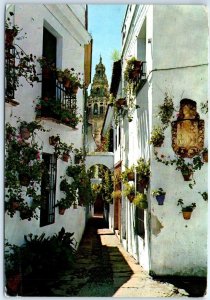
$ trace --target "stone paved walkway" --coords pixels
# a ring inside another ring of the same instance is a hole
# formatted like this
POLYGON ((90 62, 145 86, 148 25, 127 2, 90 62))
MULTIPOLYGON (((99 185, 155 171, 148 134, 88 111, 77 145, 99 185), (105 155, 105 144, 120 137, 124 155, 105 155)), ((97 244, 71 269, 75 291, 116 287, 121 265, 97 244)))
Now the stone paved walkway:
POLYGON ((77 254, 75 268, 64 273, 57 282, 53 283, 53 286, 49 286, 50 294, 47 296, 56 296, 99 297, 105 296, 106 297, 178 297, 189 296, 185 290, 176 288, 175 286, 169 283, 162 283, 151 278, 123 248, 119 242, 118 238, 109 230, 104 228, 104 223, 102 219, 98 218, 92 218, 89 222, 82 240, 77 254))

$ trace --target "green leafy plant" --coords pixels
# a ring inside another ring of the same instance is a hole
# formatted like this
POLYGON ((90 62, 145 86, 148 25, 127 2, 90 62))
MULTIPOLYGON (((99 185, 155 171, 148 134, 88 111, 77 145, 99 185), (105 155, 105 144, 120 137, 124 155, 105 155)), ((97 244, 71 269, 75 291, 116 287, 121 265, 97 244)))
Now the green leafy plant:
POLYGON ((68 145, 67 144, 63 142, 58 142, 60 143, 55 144, 54 149, 55 147, 55 152, 57 156, 65 154, 69 155, 72 150, 73 150, 73 145, 75 144, 71 143, 72 144, 68 145))
POLYGON ((82 166, 80 165, 71 165, 67 167, 66 172, 67 176, 72 177, 75 179, 76 179, 81 172, 82 170, 82 166))
POLYGON ((51 117, 57 120, 63 124, 70 127, 75 128, 82 119, 81 115, 77 113, 77 108, 75 105, 74 109, 66 109, 62 107, 60 102, 53 98, 44 97, 43 99, 41 98, 38 99, 36 104, 35 109, 37 116, 37 117, 46 116, 51 117))
POLYGON ((130 183, 125 183, 124 186, 123 192, 123 196, 128 197, 128 198, 131 202, 134 198, 135 196, 135 186, 133 185, 128 184, 130 183))
POLYGON ((159 126, 155 126, 152 131, 151 133, 150 144, 153 144, 153 146, 158 147, 160 147, 161 146, 163 142, 165 137, 163 128, 159 126))
POLYGON ((183 199, 179 199, 177 203, 177 206, 181 206, 182 213, 183 212, 192 212, 196 206, 196 205, 197 204, 193 203, 189 205, 185 206, 184 205, 183 199))
POLYGON ((135 169, 135 165, 132 165, 132 166, 128 168, 127 166, 125 170, 125 172, 124 170, 121 174, 121 178, 123 182, 124 183, 130 180, 134 180, 135 174, 134 175, 135 169))
POLYGON ((167 193, 161 188, 156 189, 152 190, 152 193, 151 193, 153 197, 160 196, 160 195, 164 195, 167 193))
POLYGON ((202 197, 204 201, 208 201, 208 193, 206 192, 200 193, 202 192, 198 192, 202 197))
MULTIPOLYGON (((65 197, 64 197, 57 201, 55 207, 60 207, 66 209, 70 208, 71 207, 73 203, 75 203, 77 199, 76 188, 75 184, 68 184, 66 181, 65 184, 65 191, 62 191, 65 193, 65 197)), ((64 184, 63 182, 61 186, 64 184)))
POLYGON ((145 179, 149 181, 150 176, 151 174, 150 167, 150 163, 148 160, 147 162, 142 158, 140 158, 137 160, 136 171, 139 179, 145 179))
POLYGON ((200 106, 202 113, 207 114, 208 112, 208 99, 206 102, 202 102, 200 105, 200 106))
POLYGON ((174 106, 172 98, 166 93, 165 92, 165 96, 163 104, 158 106, 159 108, 158 114, 157 115, 160 119, 165 128, 169 125, 171 117, 172 117, 174 110, 174 106))
POLYGON ((146 209, 148 206, 147 198, 146 194, 140 193, 136 193, 136 195, 134 199, 133 200, 134 205, 140 208, 146 209))
POLYGON ((122 195, 122 194, 121 190, 115 190, 117 191, 113 191, 112 194, 112 198, 115 200, 120 199, 122 195))
POLYGON ((136 71, 139 75, 140 71, 140 63, 142 63, 135 58, 136 57, 131 57, 127 62, 126 67, 124 73, 124 77, 125 81, 130 82, 134 81, 133 80, 133 72, 136 71))

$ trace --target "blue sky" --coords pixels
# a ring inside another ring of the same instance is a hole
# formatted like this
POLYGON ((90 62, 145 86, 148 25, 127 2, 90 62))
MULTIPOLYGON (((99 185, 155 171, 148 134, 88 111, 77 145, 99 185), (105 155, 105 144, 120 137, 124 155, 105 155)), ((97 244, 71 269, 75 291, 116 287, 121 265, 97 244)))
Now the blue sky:
POLYGON ((116 5, 108 4, 104 5, 96 4, 88 4, 88 30, 91 34, 93 39, 93 44, 92 67, 92 79, 95 72, 95 67, 99 60, 100 54, 101 54, 103 62, 106 68, 106 73, 109 84, 111 79, 113 61, 111 57, 114 49, 121 51, 121 30, 127 5, 116 5))

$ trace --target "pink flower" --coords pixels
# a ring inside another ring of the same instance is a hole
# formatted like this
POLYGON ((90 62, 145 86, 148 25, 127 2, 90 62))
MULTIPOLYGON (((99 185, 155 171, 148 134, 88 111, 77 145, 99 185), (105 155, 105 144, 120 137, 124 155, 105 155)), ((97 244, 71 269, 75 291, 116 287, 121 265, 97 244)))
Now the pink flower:
POLYGON ((36 157, 37 160, 40 160, 40 154, 41 153, 37 152, 36 157))

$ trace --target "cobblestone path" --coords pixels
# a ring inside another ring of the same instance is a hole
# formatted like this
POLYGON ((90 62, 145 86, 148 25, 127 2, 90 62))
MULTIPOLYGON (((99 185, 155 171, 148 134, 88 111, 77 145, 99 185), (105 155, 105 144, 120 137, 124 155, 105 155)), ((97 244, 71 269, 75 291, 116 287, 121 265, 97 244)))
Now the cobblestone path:
POLYGON ((179 289, 169 283, 162 283, 151 278, 122 247, 117 237, 109 230, 104 228, 105 226, 103 219, 97 218, 92 218, 88 223, 85 233, 78 250, 76 258, 76 263, 74 269, 64 273, 58 280, 48 287, 50 291, 47 296, 56 296, 99 297, 105 296, 106 297, 181 297, 189 295, 183 289, 179 289))

